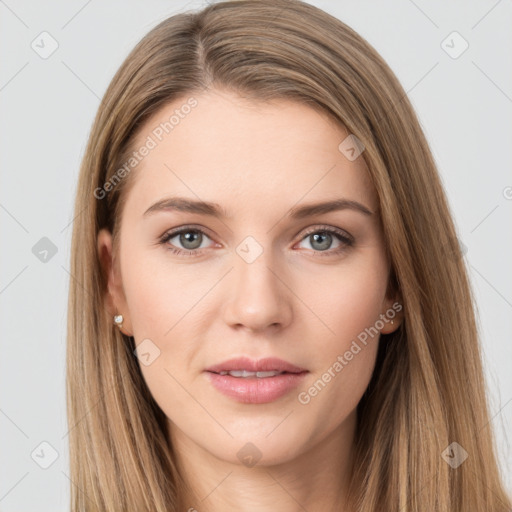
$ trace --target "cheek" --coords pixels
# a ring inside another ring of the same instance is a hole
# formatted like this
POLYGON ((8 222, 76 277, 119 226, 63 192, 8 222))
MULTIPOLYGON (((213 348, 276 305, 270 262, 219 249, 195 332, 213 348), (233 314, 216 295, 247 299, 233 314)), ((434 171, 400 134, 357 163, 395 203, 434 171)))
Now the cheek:
MULTIPOLYGON (((169 340, 181 326, 187 323, 188 315, 192 314, 196 304, 208 291, 211 286, 211 280, 198 278, 197 272, 192 265, 169 265, 161 255, 151 257, 142 251, 138 253, 134 251, 126 257, 123 273, 123 280, 126 299, 134 334, 136 340, 152 336, 163 341, 169 340)), ((163 248, 154 249, 163 253, 163 248)))
POLYGON ((329 328, 324 328, 316 318, 307 323, 311 326, 314 323, 322 334, 309 337, 314 346, 310 346, 312 375, 301 391, 298 401, 305 410, 317 416, 326 428, 334 428, 356 407, 368 385, 374 368, 380 336, 379 322, 386 290, 387 278, 386 268, 382 260, 376 255, 371 259, 366 260, 365 264, 344 267, 340 266, 338 271, 330 274, 329 282, 317 280, 316 286, 309 282, 308 305, 315 314, 329 328))
POLYGON ((374 325, 384 311, 382 310, 388 280, 387 269, 379 251, 375 251, 364 258, 354 259, 352 264, 347 262, 331 269, 327 272, 310 277, 303 281, 299 292, 313 313, 324 323, 326 328, 322 328, 324 341, 321 346, 331 351, 341 350, 362 332, 374 325))
POLYGON ((184 410, 190 409, 190 397, 180 384, 187 386, 186 381, 191 378, 187 372, 190 368, 190 362, 201 348, 199 343, 201 331, 202 308, 206 302, 201 301, 215 282, 215 276, 199 276, 193 265, 170 265, 159 253, 149 257, 147 252, 134 250, 125 256, 123 271, 123 283, 135 341, 138 351, 141 372, 151 393, 163 411, 184 410), (141 354, 150 353, 145 361, 141 354))
POLYGON ((123 273, 123 281, 135 342, 138 349, 139 365, 141 372, 151 394, 159 406, 169 417, 177 411, 181 411, 179 417, 183 421, 193 420, 198 413, 191 405, 190 395, 186 392, 189 387, 187 371, 189 363, 198 349, 191 328, 191 322, 200 309, 194 306, 207 290, 205 281, 197 278, 192 271, 192 266, 165 265, 160 258, 152 258, 141 252, 133 252, 126 258, 123 273), (144 360, 145 352, 150 355, 144 360))

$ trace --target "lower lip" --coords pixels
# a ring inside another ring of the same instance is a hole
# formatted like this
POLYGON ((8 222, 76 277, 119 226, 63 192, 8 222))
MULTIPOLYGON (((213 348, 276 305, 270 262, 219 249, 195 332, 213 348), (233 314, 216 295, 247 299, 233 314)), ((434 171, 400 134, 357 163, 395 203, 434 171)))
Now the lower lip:
POLYGON ((243 403, 258 404, 266 403, 274 401, 287 394, 299 385, 304 378, 307 372, 297 373, 284 373, 273 377, 257 378, 239 378, 228 375, 221 375, 211 372, 207 372, 211 382, 216 389, 225 395, 238 401, 243 403))

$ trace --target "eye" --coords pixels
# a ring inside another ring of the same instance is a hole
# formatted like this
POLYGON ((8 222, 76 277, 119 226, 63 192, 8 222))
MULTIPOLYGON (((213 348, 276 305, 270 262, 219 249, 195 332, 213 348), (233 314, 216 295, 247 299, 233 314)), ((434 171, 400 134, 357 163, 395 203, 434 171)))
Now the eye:
POLYGON ((203 230, 197 228, 187 227, 186 226, 164 234, 160 241, 160 243, 166 246, 166 249, 171 251, 172 253, 181 255, 196 256, 203 252, 198 250, 204 248, 203 243, 205 238, 209 238, 203 230), (179 244, 184 248, 176 247, 172 247, 177 244, 179 244), (174 239, 177 240, 171 244, 169 242, 174 239))
MULTIPOLYGON (((352 236, 340 229, 327 226, 318 226, 313 229, 309 230, 301 240, 301 242, 308 241, 315 256, 330 256, 342 253, 354 244, 354 240, 352 236), (339 244, 333 249, 331 247, 334 241, 339 244)), ((202 249, 207 248, 206 239, 211 239, 203 230, 196 227, 185 226, 166 233, 160 238, 160 244, 164 245, 167 250, 174 254, 189 256, 197 256, 202 254, 202 249), (172 239, 176 239, 175 241, 171 243, 172 239), (179 244, 181 247, 175 247, 179 244)))
POLYGON ((312 250, 314 251, 314 255, 325 256, 341 253, 353 245, 354 239, 347 233, 339 229, 325 226, 326 227, 317 227, 312 230, 308 231, 301 241, 308 241, 312 250), (338 241, 338 246, 332 250, 330 249, 334 241, 338 241))

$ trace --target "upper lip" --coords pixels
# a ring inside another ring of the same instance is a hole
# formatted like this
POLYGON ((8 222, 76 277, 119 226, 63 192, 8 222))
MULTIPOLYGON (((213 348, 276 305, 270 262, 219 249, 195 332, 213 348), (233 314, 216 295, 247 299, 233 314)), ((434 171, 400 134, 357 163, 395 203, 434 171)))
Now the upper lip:
POLYGON ((239 371, 244 370, 252 372, 275 371, 293 373, 301 373, 307 370, 294 365, 286 361, 276 358, 271 357, 257 360, 253 360, 247 357, 240 357, 225 361, 215 365, 208 367, 205 371, 216 373, 224 371, 239 371))

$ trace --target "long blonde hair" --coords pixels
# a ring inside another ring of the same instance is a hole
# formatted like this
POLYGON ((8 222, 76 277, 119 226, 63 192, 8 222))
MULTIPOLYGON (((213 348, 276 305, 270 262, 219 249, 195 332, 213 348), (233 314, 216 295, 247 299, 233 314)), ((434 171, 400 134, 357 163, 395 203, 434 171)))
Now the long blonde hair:
POLYGON ((132 150, 138 127, 167 102, 218 86, 257 100, 283 98, 296 100, 327 113, 365 145, 363 154, 379 199, 384 234, 392 268, 389 290, 401 294, 405 318, 397 332, 382 336, 375 371, 358 408, 355 467, 350 491, 357 511, 474 512, 501 512, 512 509, 499 473, 487 402, 472 294, 449 208, 428 144, 407 95, 386 63, 362 37, 342 22, 315 7, 297 0, 237 0, 212 4, 200 11, 173 15, 151 30, 130 53, 110 84, 97 113, 80 170, 76 196, 71 259, 67 344, 67 397, 71 478, 71 511, 113 511, 126 510, 168 512, 182 507, 180 497, 187 487, 166 434, 165 417, 148 390, 133 352, 135 340, 118 332, 106 305, 106 281, 97 252, 96 236, 101 228, 109 228, 117 241, 121 211, 135 171, 104 192, 132 150), (454 469, 441 454, 455 441, 469 454, 466 460, 454 469))

